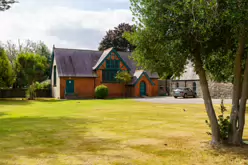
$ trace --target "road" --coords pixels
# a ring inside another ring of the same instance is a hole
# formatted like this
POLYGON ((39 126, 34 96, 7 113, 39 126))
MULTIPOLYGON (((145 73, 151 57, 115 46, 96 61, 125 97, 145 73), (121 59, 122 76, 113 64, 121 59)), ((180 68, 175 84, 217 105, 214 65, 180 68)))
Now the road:
MULTIPOLYGON (((172 104, 204 104, 204 102, 202 98, 189 98, 183 99, 185 98, 179 98, 175 99, 174 97, 157 97, 153 98, 143 98, 135 99, 136 101, 145 102, 157 103, 172 104)), ((220 104, 221 102, 221 100, 219 99, 212 99, 214 105, 215 104, 220 104)), ((224 102, 224 104, 231 104, 231 99, 225 99, 224 102)))

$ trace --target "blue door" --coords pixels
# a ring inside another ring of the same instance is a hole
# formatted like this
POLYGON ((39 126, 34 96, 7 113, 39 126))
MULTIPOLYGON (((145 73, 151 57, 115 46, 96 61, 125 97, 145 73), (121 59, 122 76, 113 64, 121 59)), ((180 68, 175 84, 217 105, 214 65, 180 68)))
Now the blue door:
POLYGON ((140 84, 140 96, 146 96, 146 84, 143 80, 140 84))
POLYGON ((74 80, 67 80, 66 83, 66 93, 69 94, 73 94, 74 92, 74 80))

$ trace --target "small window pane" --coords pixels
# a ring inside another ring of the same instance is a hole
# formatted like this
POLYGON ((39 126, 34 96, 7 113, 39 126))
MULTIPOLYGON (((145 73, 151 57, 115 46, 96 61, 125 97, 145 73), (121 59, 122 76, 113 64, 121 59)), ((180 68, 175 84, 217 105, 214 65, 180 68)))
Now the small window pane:
POLYGON ((110 64, 111 66, 110 61, 110 60, 106 60, 106 68, 110 68, 110 64))

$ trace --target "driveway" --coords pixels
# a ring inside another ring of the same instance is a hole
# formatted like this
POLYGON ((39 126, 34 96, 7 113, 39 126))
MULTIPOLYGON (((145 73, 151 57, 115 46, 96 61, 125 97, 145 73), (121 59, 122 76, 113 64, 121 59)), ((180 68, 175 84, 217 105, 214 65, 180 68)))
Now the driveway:
MULTIPOLYGON (((143 102, 159 103, 170 104, 204 104, 204 102, 202 98, 189 98, 183 99, 185 98, 179 98, 175 99, 174 97, 155 97, 151 98, 143 98, 135 99, 136 101, 143 102)), ((219 99, 212 99, 214 105, 215 104, 220 104, 221 102, 221 100, 219 99)), ((224 104, 231 104, 231 99, 225 99, 224 102, 224 104)))

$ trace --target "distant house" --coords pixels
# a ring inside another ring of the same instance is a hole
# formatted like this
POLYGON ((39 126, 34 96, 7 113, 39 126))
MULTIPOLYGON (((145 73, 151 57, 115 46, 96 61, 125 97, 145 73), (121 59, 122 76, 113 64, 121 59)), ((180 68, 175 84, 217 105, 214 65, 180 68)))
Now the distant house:
MULTIPOLYGON (((202 97, 202 93, 200 85, 200 80, 198 76, 195 71, 194 67, 192 64, 192 62, 189 62, 185 69, 183 74, 179 77, 172 77, 171 82, 171 91, 174 89, 178 87, 188 87, 195 91, 196 92, 198 97, 202 97)), ((232 83, 222 83, 209 80, 208 81, 208 85, 211 97, 214 98, 231 98, 232 94, 232 83)))
POLYGON ((135 62, 130 59, 131 53, 125 52, 118 52, 113 48, 106 49, 104 52, 98 51, 55 48, 53 49, 52 64, 51 80, 52 90, 52 96, 55 98, 63 99, 70 95, 74 95, 74 94, 80 98, 94 98, 95 94, 94 92, 96 87, 102 84, 106 85, 109 89, 109 97, 123 97, 123 93, 129 97, 154 96, 158 96, 158 74, 154 73, 152 74, 144 70, 138 70, 135 62), (115 77, 118 71, 128 71, 132 76, 132 81, 124 89, 123 87, 124 85, 118 82, 115 77))
POLYGON ((190 88, 197 93, 197 96, 201 96, 200 80, 199 79, 198 75, 197 75, 193 66, 191 62, 189 62, 185 69, 183 74, 179 77, 174 77, 174 75, 171 79, 171 90, 174 90, 175 88, 182 87, 188 87, 190 88))

